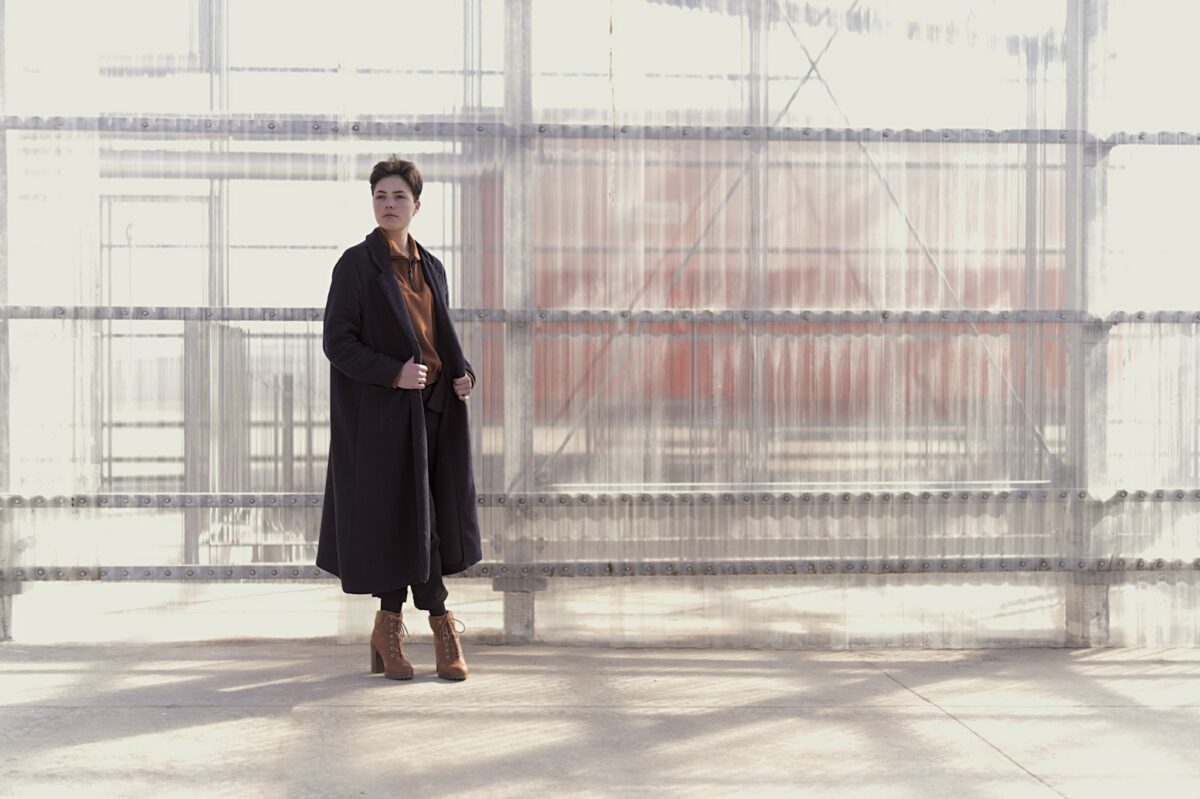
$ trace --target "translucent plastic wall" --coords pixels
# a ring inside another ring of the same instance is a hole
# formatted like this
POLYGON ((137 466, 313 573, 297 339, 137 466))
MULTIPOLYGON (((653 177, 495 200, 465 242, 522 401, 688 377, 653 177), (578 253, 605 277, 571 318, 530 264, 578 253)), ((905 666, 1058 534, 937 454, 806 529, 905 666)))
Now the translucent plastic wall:
POLYGON ((333 262, 373 227, 366 178, 373 163, 393 153, 417 162, 427 181, 413 234, 446 263, 457 324, 481 382, 470 406, 486 560, 455 585, 495 597, 508 639, 784 646, 1195 644, 1200 496, 1200 278, 1196 277, 1200 110, 1161 86, 1184 70, 1198 13, 1167 2, 925 0, 817 3, 734 0, 466 0, 409 7, 359 0, 316 12, 273 0, 118 0, 103 4, 3 0, 0 418, 0 561, 8 588, 35 580, 322 581, 313 564, 328 443, 328 366, 320 347, 321 315, 333 262))

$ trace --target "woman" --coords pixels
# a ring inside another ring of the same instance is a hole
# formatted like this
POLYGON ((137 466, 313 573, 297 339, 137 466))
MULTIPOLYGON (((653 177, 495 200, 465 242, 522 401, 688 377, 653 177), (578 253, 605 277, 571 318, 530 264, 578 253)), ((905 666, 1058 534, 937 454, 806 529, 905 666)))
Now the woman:
POLYGON ((377 226, 361 243, 345 251, 334 268, 324 317, 323 348, 331 363, 331 443, 317 560, 317 566, 340 577, 344 592, 378 596, 381 602, 370 641, 371 670, 390 679, 411 679, 414 670, 402 652, 403 608, 410 586, 416 608, 429 611, 439 678, 463 680, 468 675, 459 637, 461 624, 444 605, 448 596, 442 576, 464 570, 481 559, 466 402, 476 382, 449 315, 444 266, 409 234, 409 224, 419 210, 423 179, 413 163, 393 157, 375 165, 369 177, 377 226))

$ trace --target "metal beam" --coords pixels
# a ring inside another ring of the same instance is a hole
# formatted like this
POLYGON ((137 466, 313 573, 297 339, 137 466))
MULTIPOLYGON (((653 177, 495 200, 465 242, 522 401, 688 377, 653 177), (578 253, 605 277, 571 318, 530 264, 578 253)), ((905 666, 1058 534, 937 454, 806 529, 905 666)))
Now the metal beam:
MULTIPOLYGON (((871 504, 912 508, 953 505, 1001 507, 1029 503, 1059 503, 1110 508, 1141 503, 1200 503, 1200 488, 1170 487, 1143 489, 1121 489, 1107 497, 1096 497, 1083 488, 1071 490, 1041 486, 1014 486, 998 480, 993 487, 969 490, 936 484, 871 485, 849 484, 836 487, 800 484, 788 490, 740 485, 711 485, 703 487, 664 486, 657 490, 613 490, 513 492, 481 492, 476 496, 479 506, 505 508, 520 516, 528 509, 552 506, 627 506, 676 505, 701 507, 778 505, 802 512, 813 508, 871 504)), ((23 510, 35 512, 45 509, 143 510, 245 508, 314 508, 323 505, 323 494, 314 492, 274 493, 189 492, 185 493, 121 492, 62 495, 13 494, 0 496, 0 507, 11 513, 23 510)))
MULTIPOLYGON (((1109 559, 1065 553, 978 557, 865 559, 845 558, 607 561, 484 561, 452 577, 459 579, 488 578, 503 586, 514 580, 541 581, 551 578, 625 578, 713 576, 771 578, 826 577, 853 575, 923 578, 952 574, 1071 573, 1098 585, 1166 574, 1191 581, 1200 577, 1200 557, 1191 559, 1146 557, 1109 559)), ((256 564, 98 565, 78 566, 56 565, 33 565, 10 568, 0 575, 6 582, 292 582, 335 581, 332 576, 315 567, 288 563, 260 563, 256 564)))
POLYGON ((750 124, 738 119, 727 125, 624 125, 534 122, 531 104, 525 117, 481 117, 470 121, 455 117, 415 117, 407 119, 354 119, 283 115, 265 119, 262 115, 138 116, 63 117, 13 116, 0 117, 0 128, 19 131, 80 132, 158 139, 203 139, 211 137, 260 140, 326 139, 331 141, 388 139, 441 141, 489 138, 513 139, 686 140, 721 140, 867 143, 1062 144, 1082 143, 1100 148, 1118 144, 1199 144, 1200 134, 1183 132, 1122 132, 1102 141, 1081 130, 1050 128, 926 128, 793 127, 774 124, 750 124))
MULTIPOLYGON (((861 310, 798 309, 781 310, 755 309, 738 310, 693 308, 652 310, 535 308, 518 306, 502 308, 453 308, 449 314, 456 323, 505 323, 580 322, 641 324, 660 323, 723 324, 747 322, 761 324, 840 325, 882 324, 895 325, 918 324, 1077 325, 1103 327, 1126 324, 1171 325, 1193 326, 1200 323, 1200 311, 1176 310, 1114 312, 1102 318, 1081 310, 891 309, 861 310)), ((325 309, 309 307, 103 306, 28 306, 0 305, 0 319, 169 321, 234 322, 321 322, 325 309)))

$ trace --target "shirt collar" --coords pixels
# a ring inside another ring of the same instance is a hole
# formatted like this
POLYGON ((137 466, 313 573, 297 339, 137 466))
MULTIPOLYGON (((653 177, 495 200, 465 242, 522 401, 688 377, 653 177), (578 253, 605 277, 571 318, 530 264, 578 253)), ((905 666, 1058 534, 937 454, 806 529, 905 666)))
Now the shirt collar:
POLYGON ((391 258, 406 258, 409 260, 420 261, 420 255, 415 239, 409 234, 407 240, 409 252, 407 256, 403 252, 398 246, 394 244, 384 231, 380 228, 378 228, 379 235, 387 248, 391 258))

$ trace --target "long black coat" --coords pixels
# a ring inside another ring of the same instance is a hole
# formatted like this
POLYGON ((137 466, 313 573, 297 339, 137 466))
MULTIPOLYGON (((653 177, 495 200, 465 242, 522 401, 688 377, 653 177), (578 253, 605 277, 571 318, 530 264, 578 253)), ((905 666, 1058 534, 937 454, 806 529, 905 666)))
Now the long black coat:
MULTIPOLYGON (((346 250, 334 268, 324 317, 323 348, 331 363, 331 443, 316 566, 339 576, 345 593, 379 593, 428 580, 430 567, 430 481, 422 391, 390 387, 409 357, 421 362, 420 348, 386 248, 376 228, 361 243, 346 250)), ((432 487, 443 574, 459 573, 482 558, 466 404, 448 391, 439 432, 437 468, 432 487)), ((443 363, 442 381, 474 372, 466 360, 449 314, 447 284, 444 266, 418 243, 424 277, 433 294, 437 349, 443 363)))

